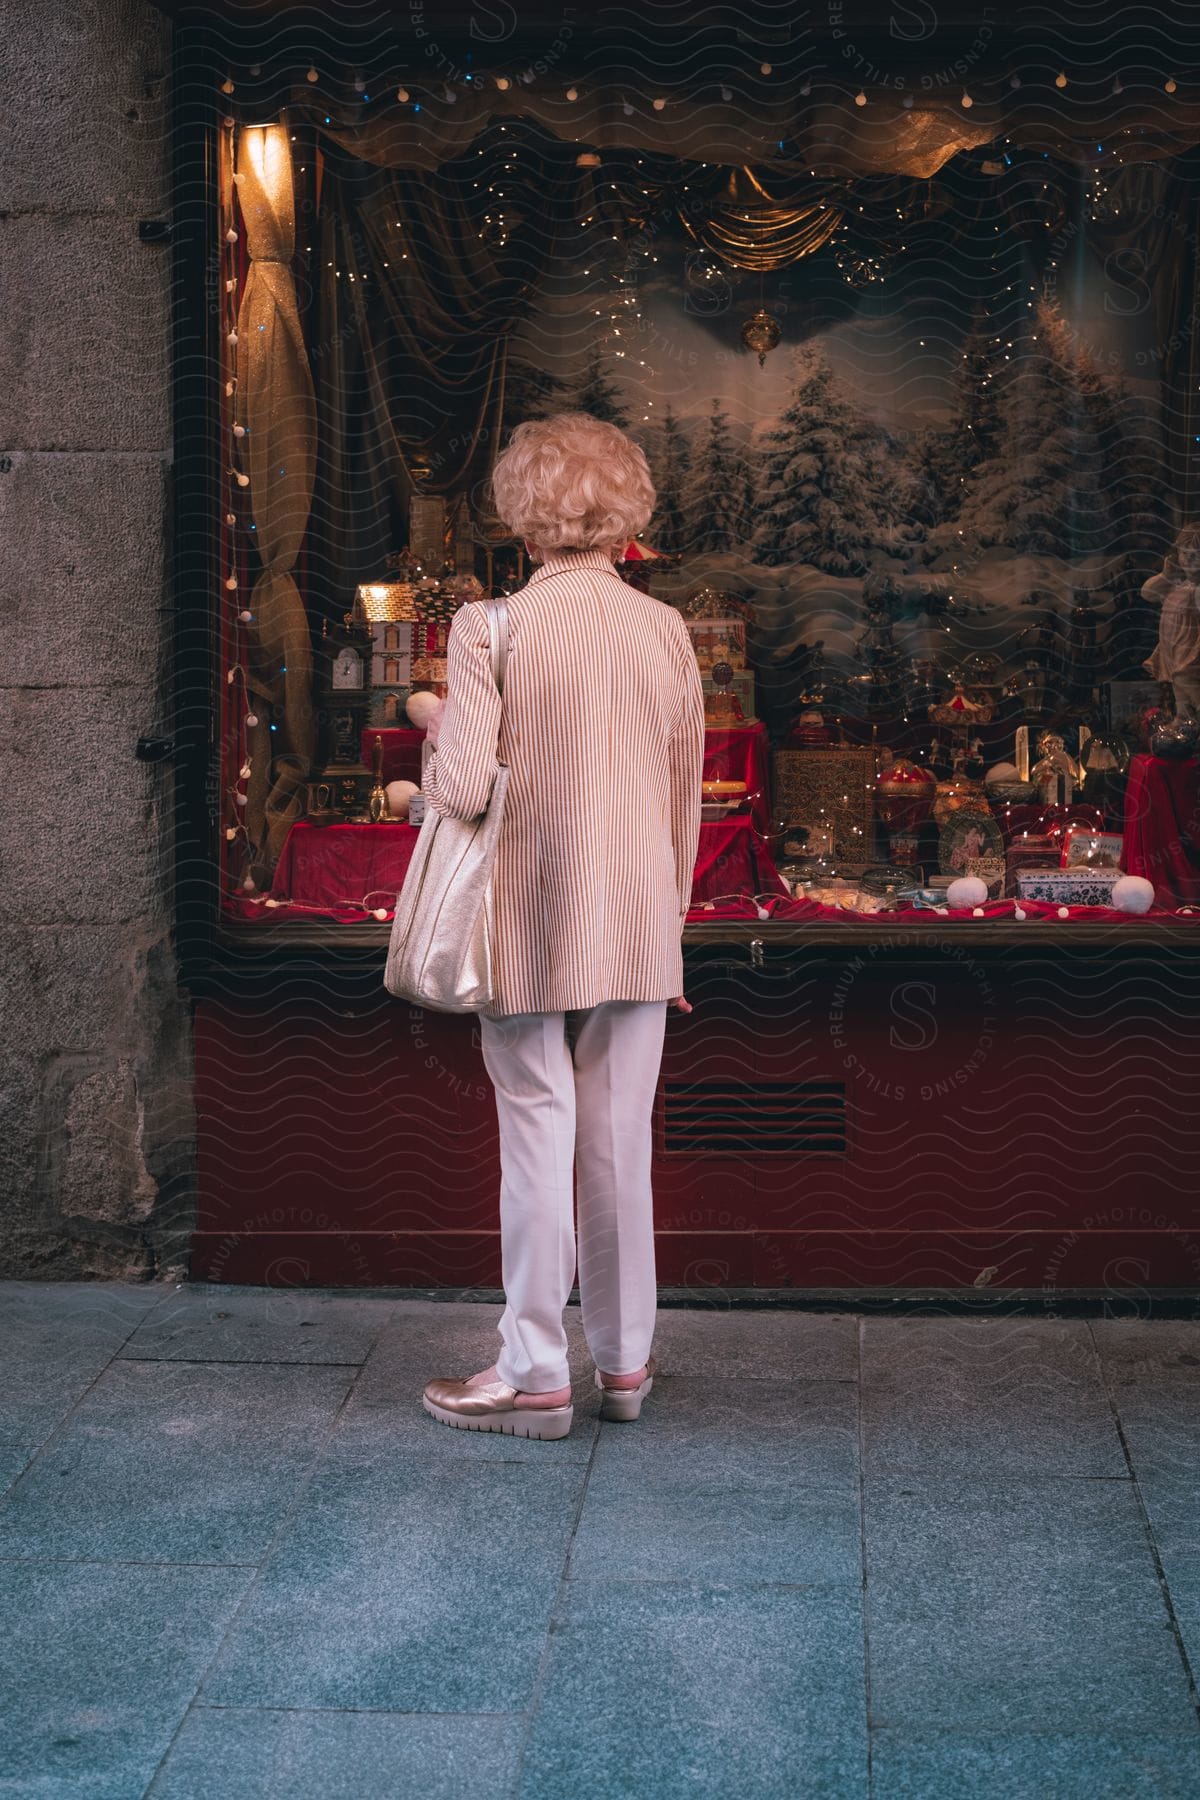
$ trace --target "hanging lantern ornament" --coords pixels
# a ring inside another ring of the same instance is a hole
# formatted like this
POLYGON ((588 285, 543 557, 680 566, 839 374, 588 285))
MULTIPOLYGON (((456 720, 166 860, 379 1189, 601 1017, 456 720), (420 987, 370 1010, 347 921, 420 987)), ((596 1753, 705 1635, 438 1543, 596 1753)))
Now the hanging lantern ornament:
POLYGON ((764 365, 767 354, 779 344, 781 337, 781 327, 778 320, 765 309, 760 308, 743 323, 740 334, 743 345, 758 356, 760 367, 764 365))

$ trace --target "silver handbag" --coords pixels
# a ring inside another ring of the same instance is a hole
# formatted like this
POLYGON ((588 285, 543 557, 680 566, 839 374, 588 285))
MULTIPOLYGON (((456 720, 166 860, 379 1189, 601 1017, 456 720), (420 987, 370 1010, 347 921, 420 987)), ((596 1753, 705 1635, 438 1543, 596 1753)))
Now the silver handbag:
MULTIPOLYGON (((397 898, 383 982, 389 994, 431 1010, 450 1013, 475 1013, 493 1000, 494 897, 492 875, 510 770, 500 764, 484 814, 470 822, 439 815, 432 805, 427 806, 411 861, 397 898)), ((483 602, 487 613, 493 677, 502 694, 508 646, 508 611, 505 599, 483 602)))

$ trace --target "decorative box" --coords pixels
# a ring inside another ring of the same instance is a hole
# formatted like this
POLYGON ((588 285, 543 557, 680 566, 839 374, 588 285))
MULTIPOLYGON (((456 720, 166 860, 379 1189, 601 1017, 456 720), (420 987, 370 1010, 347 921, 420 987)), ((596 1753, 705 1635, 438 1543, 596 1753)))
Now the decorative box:
POLYGON ((715 664, 726 662, 735 670, 745 670, 747 660, 745 619, 738 617, 712 618, 707 617, 699 619, 688 618, 687 624, 698 663, 703 674, 707 674, 715 664))
POLYGON ((1003 893, 1007 872, 1004 858, 1000 856, 969 857, 964 864, 964 875, 984 880, 990 898, 997 898, 1003 893))
POLYGON ((1070 826, 1063 835, 1060 865, 1065 868, 1111 869, 1120 867, 1124 848, 1123 833, 1094 831, 1082 826, 1070 826))
POLYGON ((835 855, 867 863, 874 861, 875 755, 871 748, 839 747, 834 748, 780 749, 774 754, 775 814, 791 824, 832 830, 835 855))
POLYGON ((1019 869, 1015 877, 1017 898, 1035 900, 1071 906, 1110 906, 1113 886, 1123 877, 1120 869, 1041 867, 1019 869))
POLYGON ((1006 876, 1004 893, 1010 897, 1016 894, 1016 875, 1024 869, 1045 869, 1059 862, 1059 842, 1048 835, 1023 833, 1010 842, 1006 852, 1006 876))
MULTIPOLYGON (((735 669, 731 680, 727 685, 728 691, 735 695, 740 705, 743 717, 742 722, 751 722, 755 720, 755 677, 753 671, 742 669, 735 669)), ((706 672, 702 677, 703 690, 706 696, 718 692, 718 686, 706 672)))

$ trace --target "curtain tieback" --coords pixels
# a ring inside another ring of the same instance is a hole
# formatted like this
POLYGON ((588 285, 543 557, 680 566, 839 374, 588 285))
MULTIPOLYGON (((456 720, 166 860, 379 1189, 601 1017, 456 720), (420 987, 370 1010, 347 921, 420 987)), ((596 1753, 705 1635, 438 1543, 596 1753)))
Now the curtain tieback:
POLYGON ((292 262, 292 257, 268 256, 263 255, 257 256, 251 255, 250 260, 251 265, 271 264, 287 266, 292 262))

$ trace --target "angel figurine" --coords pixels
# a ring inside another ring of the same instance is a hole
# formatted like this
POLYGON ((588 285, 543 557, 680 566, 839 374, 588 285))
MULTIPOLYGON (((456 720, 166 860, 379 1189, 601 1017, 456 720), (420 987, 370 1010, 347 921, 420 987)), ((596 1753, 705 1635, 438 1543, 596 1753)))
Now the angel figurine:
POLYGON ((1190 524, 1180 530, 1173 551, 1165 557, 1162 573, 1148 578, 1141 590, 1143 599, 1161 605, 1158 643, 1152 656, 1143 665, 1154 679, 1172 684, 1177 712, 1188 705, 1200 711, 1200 602, 1196 588, 1200 577, 1200 525, 1190 524))
POLYGON ((1079 764, 1066 750, 1062 736, 1050 731, 1041 733, 1037 742, 1039 758, 1030 773, 1030 779, 1037 785, 1043 805, 1070 804, 1080 777, 1079 764))

